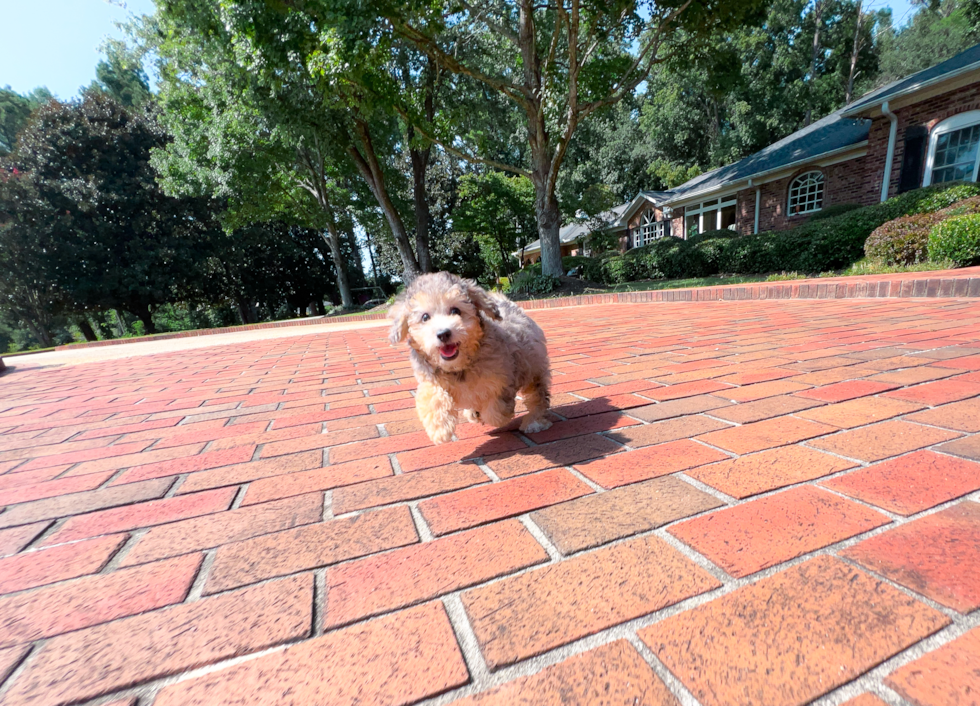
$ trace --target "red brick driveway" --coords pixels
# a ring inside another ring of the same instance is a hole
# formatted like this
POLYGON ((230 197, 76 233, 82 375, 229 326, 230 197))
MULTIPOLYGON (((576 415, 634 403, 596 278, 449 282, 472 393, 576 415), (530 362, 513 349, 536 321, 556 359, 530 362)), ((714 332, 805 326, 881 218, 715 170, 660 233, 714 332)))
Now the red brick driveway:
POLYGON ((468 424, 454 443, 433 448, 415 418, 406 352, 387 346, 382 328, 262 341, 48 370, 16 370, 0 379, 0 703, 8 706, 77 704, 184 706, 364 704, 802 704, 823 697, 826 704, 977 704, 980 686, 980 305, 974 300, 934 299, 640 304, 581 307, 535 312, 548 334, 555 373, 555 426, 530 438, 468 424))

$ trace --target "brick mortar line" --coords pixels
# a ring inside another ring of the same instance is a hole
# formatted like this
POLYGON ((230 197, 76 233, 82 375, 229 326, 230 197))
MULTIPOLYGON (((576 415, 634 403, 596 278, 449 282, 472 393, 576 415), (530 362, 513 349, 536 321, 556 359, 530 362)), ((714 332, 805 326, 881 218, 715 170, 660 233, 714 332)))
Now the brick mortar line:
MULTIPOLYGON (((109 561, 97 572, 92 575, 106 575, 115 571, 120 565, 125 558, 131 551, 149 531, 150 528, 141 528, 130 532, 127 539, 113 555, 109 561)), ((85 540, 76 540, 80 542, 85 540)))
POLYGON ((874 687, 886 689, 888 694, 894 694, 902 705, 906 703, 899 695, 884 684, 884 679, 905 665, 948 644, 970 630, 980 626, 980 612, 975 612, 915 642, 908 647, 871 668, 851 681, 812 702, 821 706, 837 706, 853 691, 854 695, 870 690, 874 693, 874 687))
POLYGON ((418 500, 414 500, 406 503, 409 508, 414 525, 420 539, 418 543, 420 544, 433 541, 435 537, 423 516, 418 506, 418 500))
POLYGON ((551 565, 560 563, 564 558, 562 554, 543 530, 534 522, 529 513, 525 513, 516 517, 525 528, 543 548, 549 556, 550 561, 546 564, 539 564, 534 566, 551 565))
POLYGON ((43 649, 46 644, 51 638, 42 638, 31 642, 28 650, 9 673, 5 681, 0 682, 0 703, 2 703, 5 696, 12 686, 29 667, 43 649))
POLYGON ((204 556, 198 571, 190 588, 182 603, 191 603, 199 601, 203 598, 203 591, 208 580, 218 551, 220 546, 203 550, 204 556))

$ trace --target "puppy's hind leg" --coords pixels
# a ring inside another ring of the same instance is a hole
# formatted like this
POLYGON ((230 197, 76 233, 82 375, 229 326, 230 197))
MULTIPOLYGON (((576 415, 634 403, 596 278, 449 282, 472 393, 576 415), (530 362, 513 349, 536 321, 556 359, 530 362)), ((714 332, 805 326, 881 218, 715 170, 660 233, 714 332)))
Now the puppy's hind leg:
POLYGON ((486 408, 480 411, 480 417, 482 422, 496 428, 506 425, 513 419, 515 407, 515 392, 512 390, 504 390, 499 397, 494 398, 486 408))
POLYGON ((430 382, 423 381, 419 383, 416 393, 416 408, 421 422, 429 437, 435 444, 439 444, 451 441, 454 435, 455 427, 457 421, 454 402, 448 391, 430 382))
POLYGON ((524 402, 528 411, 526 416, 521 420, 520 431, 527 433, 536 433, 550 428, 552 424, 545 416, 550 406, 550 394, 547 381, 536 379, 523 391, 524 402))

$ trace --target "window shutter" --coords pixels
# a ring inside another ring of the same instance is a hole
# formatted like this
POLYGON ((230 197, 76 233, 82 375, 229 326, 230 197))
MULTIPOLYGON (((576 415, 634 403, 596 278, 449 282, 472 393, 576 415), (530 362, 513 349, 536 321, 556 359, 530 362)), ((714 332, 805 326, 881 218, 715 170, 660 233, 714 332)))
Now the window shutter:
POLYGON ((923 171, 925 159, 925 150, 928 134, 925 126, 910 126, 906 131, 904 142, 904 149, 899 182, 898 193, 902 193, 917 188, 922 185, 923 171))

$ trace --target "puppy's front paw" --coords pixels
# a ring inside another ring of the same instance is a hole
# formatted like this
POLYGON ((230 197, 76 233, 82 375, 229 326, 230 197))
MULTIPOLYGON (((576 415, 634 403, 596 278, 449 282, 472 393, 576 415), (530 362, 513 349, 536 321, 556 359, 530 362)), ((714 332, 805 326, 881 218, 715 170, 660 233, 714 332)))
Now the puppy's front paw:
POLYGON ((545 419, 541 419, 531 422, 525 421, 520 424, 520 431, 525 433, 532 434, 547 430, 552 426, 552 421, 545 419))

